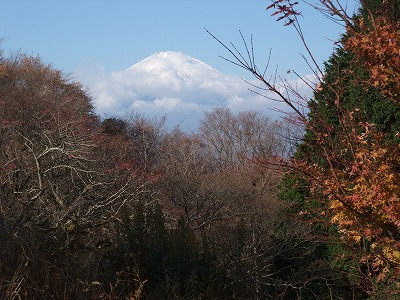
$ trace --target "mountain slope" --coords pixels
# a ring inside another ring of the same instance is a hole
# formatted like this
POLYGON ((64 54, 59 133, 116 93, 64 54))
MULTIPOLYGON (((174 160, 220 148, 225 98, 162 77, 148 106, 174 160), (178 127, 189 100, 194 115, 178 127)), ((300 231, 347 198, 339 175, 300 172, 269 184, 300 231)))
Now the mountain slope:
POLYGON ((168 51, 156 53, 148 57, 136 64, 126 70, 126 72, 156 73, 168 71, 175 72, 177 76, 182 79, 209 76, 222 78, 227 76, 221 73, 207 64, 186 54, 179 52, 168 51))
MULTIPOLYGON (((93 82, 89 87, 92 91, 94 102, 97 112, 101 115, 110 116, 117 115, 122 116, 133 113, 139 113, 151 118, 166 115, 168 119, 167 123, 170 128, 178 124, 188 128, 195 129, 199 119, 203 117, 204 111, 209 111, 216 107, 229 107, 232 111, 255 110, 262 110, 271 114, 267 109, 276 106, 276 102, 272 104, 265 98, 249 91, 249 84, 244 82, 241 78, 224 74, 205 63, 181 52, 166 51, 153 54, 128 68, 102 77, 95 73, 91 78, 93 82)), ((255 84, 260 84, 256 80, 255 84)))

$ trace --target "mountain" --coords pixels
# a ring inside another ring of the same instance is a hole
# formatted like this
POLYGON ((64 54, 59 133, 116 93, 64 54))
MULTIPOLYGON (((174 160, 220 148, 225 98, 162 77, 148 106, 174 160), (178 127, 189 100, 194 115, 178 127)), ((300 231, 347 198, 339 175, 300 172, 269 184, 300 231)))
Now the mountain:
MULTIPOLYGON (((202 61, 180 52, 167 51, 153 54, 129 68, 119 74, 119 79, 124 80, 130 78, 147 83, 138 88, 138 90, 143 90, 151 87, 150 93, 146 96, 161 98, 165 97, 190 98, 197 97, 196 101, 219 101, 226 97, 227 90, 230 90, 241 81, 239 78, 223 74, 202 61)), ((130 84, 135 84, 132 80, 130 84)))
POLYGON ((267 109, 273 107, 266 98, 249 91, 249 85, 240 78, 224 74, 205 63, 181 52, 166 51, 153 54, 137 63, 126 69, 108 74, 86 74, 87 84, 92 93, 97 112, 103 116, 125 116, 132 113, 138 113, 151 118, 167 115, 167 127, 173 127, 178 124, 187 129, 196 129, 198 120, 202 118, 205 111, 209 111, 217 107, 229 107, 232 111, 255 110, 262 110, 268 112, 267 109))
POLYGON ((161 74, 164 72, 174 73, 179 78, 183 80, 187 80, 191 78, 201 78, 210 76, 214 78, 222 79, 228 77, 207 64, 186 54, 179 52, 167 51, 156 53, 148 57, 136 64, 126 70, 126 72, 139 72, 143 74, 161 74))

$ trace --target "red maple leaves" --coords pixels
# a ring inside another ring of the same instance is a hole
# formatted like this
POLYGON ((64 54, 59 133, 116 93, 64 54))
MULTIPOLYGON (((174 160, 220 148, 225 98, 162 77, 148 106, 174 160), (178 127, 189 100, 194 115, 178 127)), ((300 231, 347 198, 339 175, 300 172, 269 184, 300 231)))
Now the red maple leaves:
POLYGON ((276 10, 275 11, 271 16, 281 15, 277 18, 276 22, 277 21, 279 21, 283 19, 287 19, 285 26, 292 24, 295 20, 294 16, 300 15, 301 13, 295 10, 293 7, 299 3, 297 1, 292 3, 290 0, 276 0, 270 5, 265 9, 270 9, 274 8, 276 10))

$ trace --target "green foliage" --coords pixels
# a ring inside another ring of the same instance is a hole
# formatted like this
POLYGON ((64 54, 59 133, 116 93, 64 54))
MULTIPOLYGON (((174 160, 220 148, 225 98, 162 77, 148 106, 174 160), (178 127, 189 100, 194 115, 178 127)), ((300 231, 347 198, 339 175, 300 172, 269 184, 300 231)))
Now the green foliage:
POLYGON ((300 175, 295 172, 290 172, 284 176, 281 182, 280 182, 278 195, 280 199, 284 200, 287 204, 287 213, 292 214, 297 213, 303 209, 308 209, 307 199, 309 199, 309 190, 306 182, 300 175))
POLYGON ((325 125, 336 127, 340 126, 339 120, 343 113, 353 111, 357 108, 360 112, 357 115, 360 121, 367 121, 376 125, 379 131, 394 134, 400 130, 400 110, 398 106, 384 96, 379 90, 372 87, 366 88, 363 83, 369 76, 366 70, 356 62, 352 53, 339 47, 325 64, 324 84, 322 84, 321 89, 315 93, 315 100, 311 102, 309 118, 311 122, 317 130, 324 130, 327 126, 325 125), (343 111, 339 111, 335 101, 339 101, 343 111), (339 93, 340 100, 337 99, 338 95, 335 93, 339 93), (324 119, 324 123, 320 122, 324 119))
MULTIPOLYGON (((331 155, 339 154, 344 149, 338 134, 347 124, 342 120, 350 115, 358 133, 362 133, 365 127, 356 125, 363 123, 375 124, 374 128, 385 135, 386 142, 399 143, 398 133, 400 129, 400 107, 376 88, 366 84, 370 76, 366 68, 354 55, 350 50, 338 47, 325 64, 324 81, 318 87, 313 99, 309 104, 309 127, 295 153, 295 158, 303 161, 310 165, 315 165, 325 169, 329 169, 323 153, 319 152, 317 136, 322 137, 330 143, 324 145, 331 155)), ((374 289, 371 284, 363 282, 367 272, 361 264, 355 261, 357 250, 345 245, 337 238, 338 234, 336 227, 315 226, 314 234, 325 237, 326 241, 320 244, 321 251, 315 260, 324 260, 334 272, 339 272, 345 274, 344 280, 350 286, 356 288, 374 289)), ((292 203, 289 207, 289 213, 303 215, 304 211, 309 213, 303 218, 314 220, 323 220, 324 216, 318 216, 324 206, 323 201, 315 202, 307 189, 306 185, 301 181, 302 175, 294 171, 284 177, 280 189, 280 197, 292 203)), ((394 19, 398 20, 399 10, 387 11, 386 6, 390 2, 396 2, 399 9, 400 1, 388 1, 372 0, 365 2, 359 14, 365 19, 370 19, 370 14, 390 13, 394 19)), ((342 42, 349 38, 346 34, 342 38, 342 42)), ((342 166, 333 166, 339 170, 342 166)), ((362 292, 359 297, 366 297, 362 292)), ((312 193, 318 193, 315 189, 312 193)))
POLYGON ((360 15, 366 19, 370 19, 370 14, 375 15, 373 16, 380 15, 386 15, 390 17, 391 19, 395 20, 399 20, 400 18, 400 1, 398 0, 364 0, 364 4, 360 8, 359 15, 360 15))
MULTIPOLYGON (((175 228, 167 228, 162 209, 159 204, 145 206, 139 202, 134 209, 134 214, 132 218, 127 215, 126 210, 122 212, 123 223, 121 227, 120 236, 117 248, 111 250, 102 258, 102 272, 118 275, 104 278, 113 284, 122 278, 126 282, 133 282, 139 277, 144 283, 143 295, 147 299, 194 299, 200 296, 210 300, 216 291, 216 276, 215 254, 205 237, 201 245, 193 231, 184 220, 180 218, 175 228)), ((126 289, 130 284, 124 283, 126 289)), ((132 286, 131 290, 136 287, 132 286)))
MULTIPOLYGON (((366 299, 367 291, 371 299, 396 299, 397 284, 386 280, 365 283, 365 274, 369 274, 371 266, 353 258, 359 249, 340 240, 337 228, 328 224, 328 217, 320 213, 326 204, 311 197, 313 193, 300 173, 293 171, 285 175, 280 185, 279 197, 284 200, 284 210, 275 202, 264 204, 276 196, 264 192, 280 178, 264 176, 267 172, 254 170, 249 159, 278 154, 285 146, 271 131, 283 132, 287 129, 280 123, 271 122, 255 113, 240 113, 236 117, 221 108, 204 120, 202 134, 189 136, 182 133, 167 141, 162 131, 163 122, 153 122, 137 116, 130 120, 110 118, 100 122, 93 112, 90 99, 80 87, 64 78, 62 73, 42 64, 39 59, 31 58, 4 60, 0 52, 0 168, 0 200, 2 207, 0 214, 0 298, 62 299, 366 299), (225 158, 218 148, 225 149, 228 154, 225 158), (211 149, 216 142, 224 146, 211 149)), ((370 75, 350 51, 338 48, 325 65, 324 81, 309 104, 311 125, 297 149, 295 157, 324 168, 329 164, 313 144, 318 143, 316 132, 327 135, 332 153, 339 153, 342 149, 338 133, 345 115, 353 111, 354 122, 374 123, 379 131, 385 133, 388 140, 397 143, 400 129, 400 109, 375 87, 364 88, 370 75)), ((386 11, 380 0, 366 0, 372 14, 385 12, 397 20, 400 10, 386 11)), ((360 13, 367 20, 369 11, 363 8, 360 13)), ((365 239, 363 247, 372 247, 369 241, 365 239)))
POLYGON ((113 117, 112 118, 108 118, 102 121, 102 125, 103 129, 104 132, 111 135, 121 135, 126 134, 127 126, 127 122, 123 120, 113 117))

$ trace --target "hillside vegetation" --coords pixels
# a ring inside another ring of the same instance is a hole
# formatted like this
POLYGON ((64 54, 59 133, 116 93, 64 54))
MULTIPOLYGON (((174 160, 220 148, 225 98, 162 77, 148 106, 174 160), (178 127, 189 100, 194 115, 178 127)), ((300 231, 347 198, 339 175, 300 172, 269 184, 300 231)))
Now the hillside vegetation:
MULTIPOLYGON (((316 67, 317 86, 309 83, 314 92, 314 99, 303 99, 287 84, 285 93, 260 73, 248 48, 248 57, 234 54, 238 64, 248 70, 294 112, 278 122, 254 111, 235 113, 224 107, 205 113, 197 131, 188 133, 178 129, 166 130, 163 119, 151 120, 139 115, 123 118, 111 117, 103 120, 96 114, 88 90, 39 58, 22 54, 8 57, 0 54, 0 299, 368 299, 400 299, 400 167, 399 139, 400 117, 399 81, 400 69, 400 1, 363 0, 359 14, 349 17, 337 1, 317 1, 317 8, 345 24, 346 31, 324 69, 316 67)), ((280 0, 272 2, 269 11, 302 34, 295 2, 280 0)))

